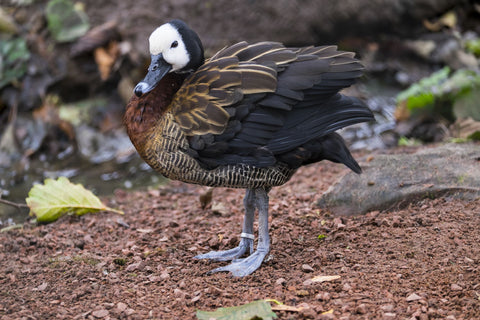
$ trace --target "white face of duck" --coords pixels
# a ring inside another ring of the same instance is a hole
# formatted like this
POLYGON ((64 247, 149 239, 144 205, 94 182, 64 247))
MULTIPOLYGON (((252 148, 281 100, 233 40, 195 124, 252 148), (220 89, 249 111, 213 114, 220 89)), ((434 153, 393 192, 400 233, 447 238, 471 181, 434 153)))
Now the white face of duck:
POLYGON ((144 79, 138 83, 134 90, 135 95, 139 97, 153 90, 165 75, 170 72, 187 73, 197 69, 204 61, 203 48, 200 40, 197 34, 186 25, 183 21, 177 20, 173 20, 157 28, 149 37, 149 45, 151 56, 151 62, 146 75, 144 79))
POLYGON ((172 24, 166 23, 155 30, 149 37, 149 45, 151 57, 161 54, 166 62, 172 66, 171 71, 175 71, 180 70, 186 66, 190 61, 190 56, 180 33, 172 24))

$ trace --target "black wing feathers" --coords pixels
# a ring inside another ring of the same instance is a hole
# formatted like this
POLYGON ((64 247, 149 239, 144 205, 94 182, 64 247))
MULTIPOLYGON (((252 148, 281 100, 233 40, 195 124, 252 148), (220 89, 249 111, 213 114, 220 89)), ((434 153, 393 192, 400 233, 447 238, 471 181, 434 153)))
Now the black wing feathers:
MULTIPOLYGON (((341 137, 333 132, 351 124, 372 120, 373 116, 368 108, 357 99, 344 96, 338 93, 342 89, 351 85, 362 75, 363 66, 355 59, 353 53, 338 51, 335 46, 296 48, 286 48, 281 44, 273 42, 262 42, 251 45, 245 42, 241 42, 220 51, 205 64, 214 63, 219 67, 231 68, 233 59, 237 59, 238 65, 232 73, 221 71, 221 76, 211 82, 210 96, 223 106, 230 118, 222 133, 212 133, 190 137, 190 144, 200 163, 209 168, 213 168, 220 165, 241 163, 262 167, 270 166, 279 161, 283 162, 294 168, 324 159, 343 163, 356 172, 360 173, 360 168, 350 154, 341 137), (241 82, 242 93, 231 85, 232 82, 241 82), (225 92, 222 88, 229 88, 229 92, 225 92)), ((224 119, 222 114, 217 112, 218 119, 211 119, 211 126, 224 119)))

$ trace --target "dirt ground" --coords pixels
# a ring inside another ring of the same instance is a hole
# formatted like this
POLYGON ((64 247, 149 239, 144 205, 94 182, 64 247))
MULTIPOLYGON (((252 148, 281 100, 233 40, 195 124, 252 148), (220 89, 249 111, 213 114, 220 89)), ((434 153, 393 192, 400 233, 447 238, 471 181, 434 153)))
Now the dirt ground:
POLYGON ((79 217, 66 217, 52 224, 39 226, 26 224, 24 228, 0 234, 0 319, 195 319, 196 309, 206 310, 239 305, 258 299, 275 299, 287 305, 297 307, 297 311, 275 311, 281 319, 480 319, 480 200, 469 202, 446 198, 421 200, 405 208, 350 217, 334 217, 328 212, 316 208, 315 204, 323 192, 347 171, 339 165, 325 162, 302 168, 288 184, 270 191, 272 249, 270 258, 252 275, 242 279, 234 278, 225 273, 206 275, 207 271, 224 264, 193 260, 192 256, 214 249, 226 249, 236 245, 241 231, 243 190, 214 189, 212 202, 203 210, 199 198, 208 188, 173 182, 159 189, 134 192, 117 191, 107 205, 125 209, 125 217, 107 212, 79 217), (341 277, 337 280, 314 284, 310 279, 321 275, 341 277))

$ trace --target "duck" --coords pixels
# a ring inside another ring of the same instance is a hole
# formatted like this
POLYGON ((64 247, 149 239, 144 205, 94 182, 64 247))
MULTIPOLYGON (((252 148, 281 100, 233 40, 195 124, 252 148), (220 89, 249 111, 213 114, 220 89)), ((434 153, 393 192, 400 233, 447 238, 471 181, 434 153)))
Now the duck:
POLYGON ((270 190, 287 182, 300 167, 325 160, 343 164, 357 174, 361 174, 361 168, 348 149, 344 140, 336 131, 351 125, 374 120, 373 114, 361 100, 338 92, 352 85, 362 76, 364 67, 352 52, 341 51, 334 46, 287 47, 278 42, 267 41, 252 43, 243 41, 224 48, 205 60, 203 46, 198 34, 183 21, 176 19, 157 27, 149 37, 150 64, 144 78, 134 87, 134 93, 125 110, 124 121, 128 135, 139 154, 148 165, 167 178, 210 187, 245 188, 246 192, 243 201, 245 212, 238 247, 222 251, 212 251, 198 255, 194 258, 230 262, 209 272, 229 272, 236 277, 244 277, 256 271, 270 252, 270 243, 268 219, 270 190), (258 210, 258 240, 254 251, 254 218, 258 210))

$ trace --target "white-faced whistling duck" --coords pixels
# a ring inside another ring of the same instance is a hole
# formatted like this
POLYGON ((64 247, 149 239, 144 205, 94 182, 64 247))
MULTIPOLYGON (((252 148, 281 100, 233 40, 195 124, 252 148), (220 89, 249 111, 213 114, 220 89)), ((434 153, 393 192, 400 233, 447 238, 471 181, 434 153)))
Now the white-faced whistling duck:
POLYGON ((271 188, 286 183, 299 167, 325 159, 344 164, 356 173, 360 173, 361 169, 350 153, 343 140, 335 131, 350 125, 373 120, 372 112, 358 99, 341 95, 338 91, 353 84, 362 74, 363 66, 354 57, 354 53, 338 51, 335 46, 288 48, 277 42, 261 42, 252 44, 241 42, 221 50, 205 61, 203 47, 198 35, 181 20, 173 20, 157 28, 149 38, 151 62, 145 77, 134 89, 135 94, 126 107, 125 122, 130 139, 141 156, 150 166, 168 178, 206 186, 243 188, 247 191, 244 199, 245 215, 239 246, 233 249, 199 255, 195 258, 219 261, 233 260, 231 264, 217 268, 210 272, 229 271, 235 276, 241 277, 251 274, 260 266, 270 248, 268 221, 268 193, 271 188), (254 241, 253 226, 255 208, 259 215, 257 250, 253 250, 254 241), (243 259, 238 259, 248 251, 250 255, 243 259))

